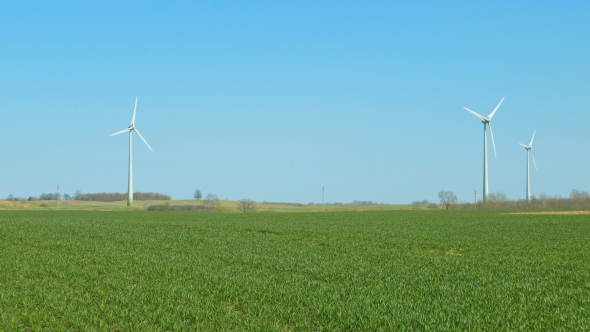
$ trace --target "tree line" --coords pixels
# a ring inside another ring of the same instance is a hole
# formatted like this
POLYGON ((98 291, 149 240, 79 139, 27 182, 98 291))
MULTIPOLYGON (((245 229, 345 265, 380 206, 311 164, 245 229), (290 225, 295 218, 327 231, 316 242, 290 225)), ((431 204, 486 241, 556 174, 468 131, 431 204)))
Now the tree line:
MULTIPOLYGON (((198 204, 172 205, 168 202, 161 204, 150 205, 147 209, 149 211, 165 211, 188 212, 201 212, 206 213, 219 212, 224 213, 233 211, 230 208, 220 205, 220 201, 217 195, 210 193, 203 200, 203 194, 198 188, 194 193, 193 197, 200 203, 198 204)), ((256 212, 256 204, 254 201, 247 199, 242 199, 237 202, 236 211, 244 213, 251 213, 256 212)))
MULTIPOLYGON (((5 200, 8 201, 21 201, 19 202, 28 201, 32 201, 53 200, 57 200, 57 193, 43 193, 38 196, 29 196, 28 198, 22 197, 16 197, 11 194, 6 197, 5 200)), ((60 200, 67 200, 71 199, 71 196, 67 194, 63 195, 60 194, 60 200)))
POLYGON ((463 202, 459 203, 456 196, 450 191, 443 191, 439 192, 440 203, 445 209, 464 210, 540 210, 555 211, 564 210, 571 211, 590 210, 590 195, 587 191, 574 189, 568 197, 552 196, 542 193, 537 197, 533 195, 530 202, 525 199, 509 200, 505 193, 500 192, 490 193, 486 202, 480 201, 472 203, 463 202))
MULTIPOLYGON (((127 199, 127 193, 88 193, 84 194, 80 193, 77 193, 74 198, 74 200, 87 201, 99 201, 106 202, 119 201, 123 201, 127 199)), ((171 196, 159 193, 151 192, 137 192, 133 193, 133 200, 171 200, 171 196)))
MULTIPOLYGON (((72 197, 68 194, 59 195, 59 200, 69 200, 92 201, 112 202, 113 201, 123 201, 127 199, 127 193, 82 193, 78 190, 72 197)), ((57 193, 43 193, 38 196, 29 196, 28 198, 16 197, 11 194, 4 200, 11 201, 34 201, 57 200, 58 198, 57 193)), ((133 200, 171 200, 171 196, 159 193, 151 192, 137 192, 133 194, 133 200)))

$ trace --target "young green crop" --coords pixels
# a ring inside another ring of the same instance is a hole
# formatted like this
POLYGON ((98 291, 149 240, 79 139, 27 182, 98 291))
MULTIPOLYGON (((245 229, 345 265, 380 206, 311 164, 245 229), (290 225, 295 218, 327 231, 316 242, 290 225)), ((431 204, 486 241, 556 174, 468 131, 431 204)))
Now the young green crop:
POLYGON ((516 215, 489 212, 407 211, 348 213, 257 214, 211 214, 143 212, 16 211, 0 213, 0 330, 150 331, 239 330, 265 331, 375 331, 432 330, 590 330, 590 218, 583 215, 516 215))

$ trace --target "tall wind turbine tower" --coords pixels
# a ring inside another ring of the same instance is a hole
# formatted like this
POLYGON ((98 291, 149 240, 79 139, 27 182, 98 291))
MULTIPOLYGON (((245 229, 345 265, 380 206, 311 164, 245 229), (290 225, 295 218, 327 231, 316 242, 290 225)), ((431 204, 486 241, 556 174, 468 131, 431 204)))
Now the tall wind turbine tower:
POLYGON ((137 103, 138 98, 136 96, 136 100, 134 112, 131 124, 129 127, 119 132, 115 133, 109 136, 121 134, 129 131, 129 162, 128 185, 128 197, 127 206, 133 206, 133 192, 132 169, 132 132, 135 131, 148 147, 149 149, 153 151, 152 149, 146 141, 137 130, 135 127, 135 119, 136 115, 137 103))
POLYGON ((527 184, 526 193, 527 201, 530 202, 530 185, 529 166, 529 151, 530 151, 535 167, 536 170, 537 168, 536 163, 534 157, 534 155, 532 151, 532 146, 533 142, 536 132, 536 130, 535 130, 531 141, 529 145, 525 145, 520 143, 519 144, 525 148, 527 152, 527 184))
POLYGON ((325 211, 324 206, 325 206, 324 195, 324 185, 322 188, 322 212, 324 212, 325 211))
POLYGON ((504 96, 498 105, 491 114, 487 117, 482 116, 469 109, 465 107, 463 108, 476 116, 481 119, 484 126, 484 168, 483 191, 483 200, 484 202, 488 200, 488 177, 487 154, 487 127, 489 126, 491 136, 493 144, 494 152, 496 158, 496 152, 493 134, 491 125, 491 121, 494 115, 504 100, 504 96))

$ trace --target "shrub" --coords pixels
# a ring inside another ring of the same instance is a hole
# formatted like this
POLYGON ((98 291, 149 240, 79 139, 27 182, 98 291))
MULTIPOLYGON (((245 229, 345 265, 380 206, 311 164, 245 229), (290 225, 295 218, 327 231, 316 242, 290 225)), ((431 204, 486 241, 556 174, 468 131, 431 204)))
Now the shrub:
POLYGON ((236 211, 226 206, 220 206, 222 205, 218 206, 217 206, 214 211, 216 213, 233 213, 236 211))

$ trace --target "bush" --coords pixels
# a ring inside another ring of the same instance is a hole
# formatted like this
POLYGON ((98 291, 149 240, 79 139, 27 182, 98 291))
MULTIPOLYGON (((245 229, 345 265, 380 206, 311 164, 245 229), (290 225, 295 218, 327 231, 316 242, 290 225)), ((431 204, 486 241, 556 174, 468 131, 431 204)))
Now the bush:
POLYGON ((41 202, 40 207, 45 208, 47 207, 47 204, 43 203, 42 204, 41 202))
POLYGON ((236 211, 228 207, 224 206, 217 206, 214 211, 216 213, 232 213, 236 211))

